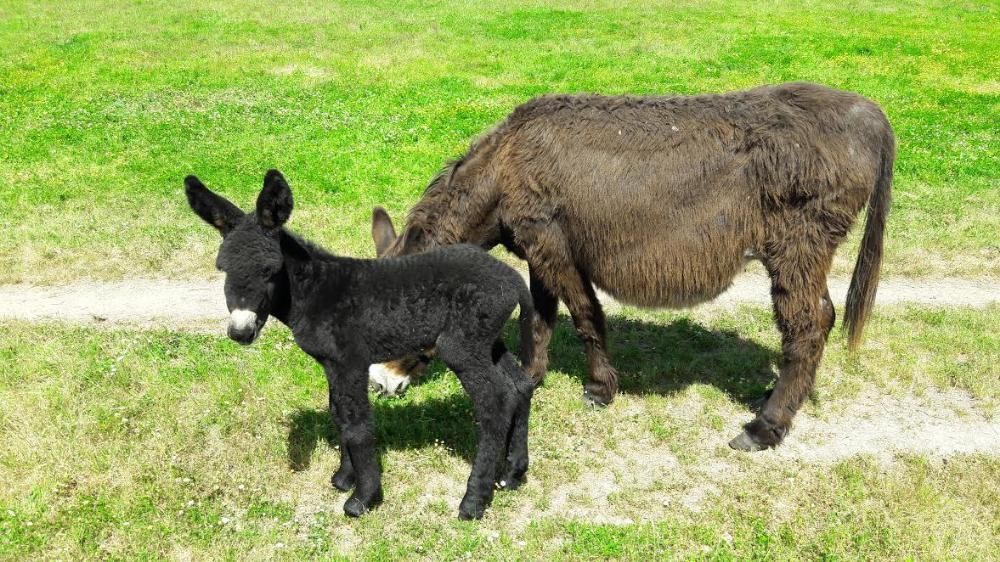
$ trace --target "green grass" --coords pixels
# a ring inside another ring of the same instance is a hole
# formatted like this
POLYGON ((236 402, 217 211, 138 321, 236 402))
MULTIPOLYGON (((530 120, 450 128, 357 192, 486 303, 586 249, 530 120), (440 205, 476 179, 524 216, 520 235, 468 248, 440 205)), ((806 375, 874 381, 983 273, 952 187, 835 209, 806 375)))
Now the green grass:
MULTIPOLYGON (((898 134, 895 198, 889 229, 886 271, 893 275, 1000 275, 997 112, 1000 108, 1000 59, 996 58, 994 36, 1000 22, 998 3, 929 1, 772 3, 705 1, 654 6, 629 2, 516 3, 504 1, 448 3, 298 1, 276 7, 264 2, 164 1, 47 3, 0 0, 0 173, 0 221, 7 248, 0 255, 0 282, 62 282, 83 277, 109 279, 130 276, 185 277, 209 275, 217 238, 188 211, 181 192, 181 178, 192 171, 245 206, 251 203, 266 168, 279 167, 290 179, 299 204, 292 225, 338 252, 371 255, 368 221, 371 206, 382 203, 398 216, 413 203, 438 168, 521 102, 541 93, 583 91, 642 94, 716 92, 790 80, 810 80, 859 92, 883 104, 898 134)), ((851 268, 856 236, 834 266, 840 274, 851 268)))
MULTIPOLYGON (((498 495, 484 522, 463 524, 455 518, 475 445, 471 409, 455 378, 439 366, 401 399, 373 401, 384 474, 386 504, 359 520, 347 520, 340 510, 345 497, 327 483, 337 463, 336 436, 325 410, 325 380, 316 364, 295 347, 286 329, 271 325, 257 344, 243 349, 219 335, 7 323, 0 341, 0 559, 274 558, 456 559, 688 559, 987 559, 1000 548, 1000 494, 990 483, 1000 481, 1000 458, 981 454, 956 455, 944 461, 918 455, 853 456, 830 463, 766 453, 745 456, 724 445, 750 415, 748 405, 772 383, 778 338, 766 310, 744 307, 709 320, 691 321, 678 314, 625 312, 611 316, 613 357, 623 376, 623 392, 607 410, 594 411, 581 406, 582 353, 567 319, 562 318, 554 339, 551 373, 533 402, 530 436, 532 466, 526 487, 498 495)), ((863 392, 922 399, 941 417, 952 405, 939 402, 949 391, 971 396, 978 411, 995 413, 1000 395, 997 330, 1000 307, 981 310, 885 309, 873 319, 862 354, 848 358, 841 336, 834 334, 805 414, 832 421, 863 392)))

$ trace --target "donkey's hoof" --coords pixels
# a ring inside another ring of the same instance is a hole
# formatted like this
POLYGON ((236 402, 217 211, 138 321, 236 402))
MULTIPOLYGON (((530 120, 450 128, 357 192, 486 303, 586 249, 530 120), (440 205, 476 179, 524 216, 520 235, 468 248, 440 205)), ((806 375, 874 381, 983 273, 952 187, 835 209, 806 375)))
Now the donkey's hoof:
POLYGON ((338 490, 342 492, 346 492, 351 490, 354 487, 356 479, 354 473, 350 471, 343 471, 339 470, 333 474, 331 478, 331 484, 338 490))
POLYGON ((611 401, 611 397, 605 397, 593 392, 589 389, 585 389, 582 396, 582 399, 585 406, 597 408, 602 408, 608 406, 611 401))
POLYGON ((729 442, 729 446, 734 449, 737 450, 749 452, 754 452, 764 450, 769 446, 756 442, 748 432, 744 430, 736 437, 729 442))
POLYGON ((487 501, 480 499, 473 499, 466 496, 462 501, 459 507, 459 519, 464 520, 481 520, 484 515, 487 504, 487 501))

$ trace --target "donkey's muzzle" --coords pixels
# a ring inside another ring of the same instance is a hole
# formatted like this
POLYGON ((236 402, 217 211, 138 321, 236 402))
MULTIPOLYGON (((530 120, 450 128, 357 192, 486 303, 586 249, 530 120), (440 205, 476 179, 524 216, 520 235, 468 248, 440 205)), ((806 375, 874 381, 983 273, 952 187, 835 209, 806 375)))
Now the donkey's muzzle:
POLYGON ((227 331, 228 336, 233 340, 243 345, 249 345, 255 340, 258 334, 258 327, 257 316, 255 312, 247 310, 236 309, 232 311, 227 331))

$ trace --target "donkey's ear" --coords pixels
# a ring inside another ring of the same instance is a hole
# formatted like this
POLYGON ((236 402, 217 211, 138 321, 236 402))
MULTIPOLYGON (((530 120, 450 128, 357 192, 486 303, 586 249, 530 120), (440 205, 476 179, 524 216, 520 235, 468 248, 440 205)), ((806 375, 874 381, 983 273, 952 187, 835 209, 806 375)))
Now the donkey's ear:
POLYGON ((382 256, 389 247, 396 239, 396 233, 390 217, 386 211, 381 207, 375 207, 373 211, 372 222, 372 236, 376 246, 376 252, 377 256, 382 256))
POLYGON ((281 227, 288 219, 293 207, 293 199, 291 190, 281 173, 272 169, 267 172, 264 179, 264 186, 258 197, 256 209, 258 222, 262 227, 270 229, 281 227))
POLYGON ((227 199, 212 192, 196 176, 190 175, 184 179, 186 196, 193 211, 205 221, 216 228, 224 237, 233 228, 244 215, 242 211, 227 199))
POLYGON ((404 238, 402 247, 405 253, 412 253, 424 250, 424 246, 426 234, 424 230, 416 225, 410 225, 403 234, 404 238))

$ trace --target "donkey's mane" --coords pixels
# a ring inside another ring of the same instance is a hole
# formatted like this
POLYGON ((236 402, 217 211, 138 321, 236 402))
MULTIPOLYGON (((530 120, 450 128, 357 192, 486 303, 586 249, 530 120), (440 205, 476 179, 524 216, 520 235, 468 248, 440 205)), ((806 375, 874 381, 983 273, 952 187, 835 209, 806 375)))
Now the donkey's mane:
POLYGON ((459 174, 482 165, 495 150, 501 139, 510 127, 511 123, 508 119, 492 130, 475 140, 463 154, 447 163, 433 178, 425 189, 421 198, 411 209, 407 216, 406 227, 418 227, 430 236, 438 244, 450 244, 459 242, 462 234, 457 225, 450 224, 447 218, 462 215, 456 208, 468 203, 469 197, 477 189, 476 185, 462 183, 459 174))
POLYGON ((456 171, 465 161, 467 157, 475 147, 471 147, 468 151, 459 157, 452 160, 440 169, 425 189, 423 195, 418 202, 409 212, 406 223, 409 226, 419 226, 425 231, 436 231, 437 222, 442 212, 451 207, 456 197, 461 196, 460 192, 451 188, 456 171))

